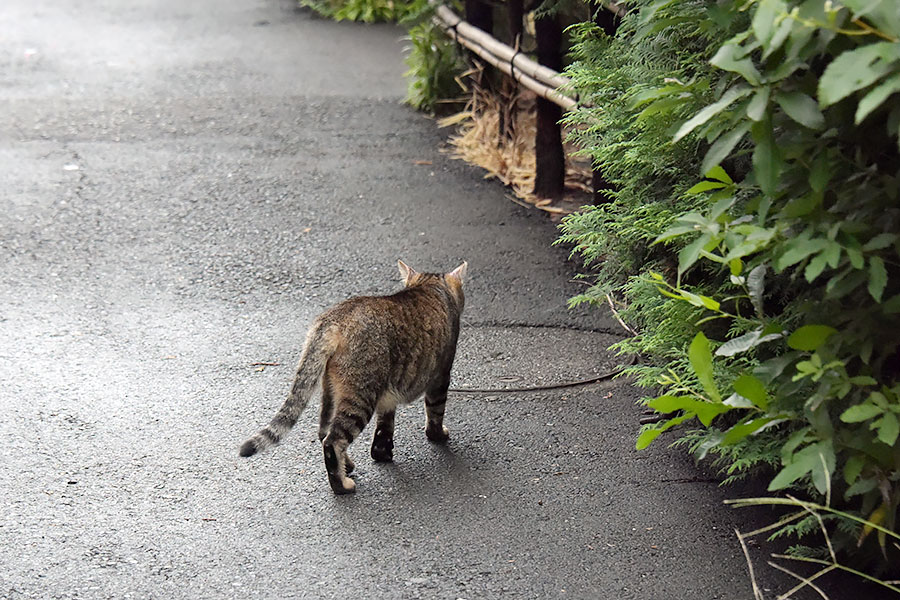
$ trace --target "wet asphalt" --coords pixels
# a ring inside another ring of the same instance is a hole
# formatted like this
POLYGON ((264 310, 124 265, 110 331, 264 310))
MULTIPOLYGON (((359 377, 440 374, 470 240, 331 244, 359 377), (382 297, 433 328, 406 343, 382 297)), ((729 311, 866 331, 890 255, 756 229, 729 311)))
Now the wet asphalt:
MULTIPOLYGON (((271 416, 285 396, 306 328, 320 310, 349 296, 397 290, 397 258, 421 270, 448 270, 468 260, 467 306, 453 387, 539 386, 601 374, 614 364, 605 348, 621 334, 614 320, 600 310, 567 310, 566 299, 580 290, 565 248, 551 246, 557 231, 545 214, 510 203, 502 186, 440 151, 445 135, 431 120, 405 106, 400 28, 325 22, 287 0, 5 0, 0 7, 0 331, 0 598, 500 598, 733 599, 753 597, 734 528, 760 524, 720 505, 730 493, 678 451, 661 445, 636 453, 637 392, 622 382, 529 393, 455 393, 447 406, 448 447, 426 441, 420 404, 399 412, 394 465, 373 464, 367 457, 368 428, 353 447, 358 494, 335 498, 326 482, 311 409, 279 448, 247 460, 237 457, 237 446, 271 416)), ((781 587, 785 580, 763 574, 761 584, 781 587)))

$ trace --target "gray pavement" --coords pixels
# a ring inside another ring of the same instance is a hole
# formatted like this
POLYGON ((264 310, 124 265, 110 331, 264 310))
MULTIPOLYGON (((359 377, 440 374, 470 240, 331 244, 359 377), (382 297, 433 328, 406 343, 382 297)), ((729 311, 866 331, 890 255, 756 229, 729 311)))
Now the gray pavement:
POLYGON ((530 394, 453 394, 447 408, 451 442, 445 449, 425 441, 421 405, 400 412, 394 465, 376 465, 367 458, 368 429, 353 448, 358 467, 356 496, 335 498, 327 487, 311 409, 280 447, 252 459, 238 459, 237 446, 272 415, 286 393, 306 328, 320 310, 348 296, 396 290, 396 258, 422 269, 447 269, 469 260, 468 302, 454 383, 458 387, 543 384, 597 374, 611 364, 604 348, 618 333, 613 321, 598 311, 567 311, 564 300, 578 291, 565 249, 549 247, 557 232, 543 214, 509 203, 502 187, 438 151, 444 134, 427 118, 403 106, 401 31, 393 26, 361 26, 320 21, 287 0, 4 0, 0 7, 0 251, 0 541, 0 598, 751 598, 746 568, 732 530, 748 516, 720 508, 726 492, 676 450, 633 451, 638 413, 635 391, 621 383, 530 394))

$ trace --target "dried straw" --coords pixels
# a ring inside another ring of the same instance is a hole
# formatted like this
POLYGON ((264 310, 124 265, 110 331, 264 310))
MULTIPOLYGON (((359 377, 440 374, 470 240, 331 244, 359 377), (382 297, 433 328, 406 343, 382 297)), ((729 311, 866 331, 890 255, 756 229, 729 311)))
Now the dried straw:
POLYGON ((538 197, 533 193, 535 175, 536 95, 530 91, 519 88, 505 101, 473 83, 471 98, 463 112, 438 120, 440 127, 458 125, 457 132, 449 138, 451 157, 482 167, 487 171, 485 178, 497 178, 511 189, 515 196, 532 206, 549 213, 566 214, 575 210, 585 201, 582 192, 590 193, 591 170, 589 165, 575 162, 569 154, 567 159, 565 186, 571 192, 565 200, 553 205, 551 200, 538 197), (512 123, 504 137, 500 132, 500 121, 502 112, 506 123, 512 123), (581 196, 576 200, 573 196, 581 196))

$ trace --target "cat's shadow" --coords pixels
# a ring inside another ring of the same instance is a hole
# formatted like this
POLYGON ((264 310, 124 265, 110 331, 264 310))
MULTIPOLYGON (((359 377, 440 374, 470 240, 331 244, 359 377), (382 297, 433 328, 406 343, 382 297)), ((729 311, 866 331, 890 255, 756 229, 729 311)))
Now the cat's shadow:
POLYGON ((376 462, 367 456, 355 457, 357 470, 353 475, 358 485, 357 498, 376 496, 386 499, 402 494, 406 504, 417 503, 417 497, 424 504, 431 493, 438 489, 455 489, 462 493, 467 491, 484 489, 489 478, 482 472, 473 468, 477 462, 467 455, 466 447, 454 447, 452 441, 447 444, 429 444, 425 447, 416 447, 395 453, 394 462, 376 462))

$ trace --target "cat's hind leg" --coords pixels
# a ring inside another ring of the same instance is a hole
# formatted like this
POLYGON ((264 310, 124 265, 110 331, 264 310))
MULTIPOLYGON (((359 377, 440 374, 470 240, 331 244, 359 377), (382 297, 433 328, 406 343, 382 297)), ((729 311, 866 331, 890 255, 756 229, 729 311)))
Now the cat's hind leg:
POLYGON ((393 450, 394 444, 393 439, 395 419, 395 408, 389 410, 377 412, 377 424, 371 447, 371 455, 374 461, 379 462, 393 462, 393 450))
POLYGON ((449 431, 443 424, 447 393, 449 386, 449 382, 426 391, 425 398, 426 428, 425 430, 426 436, 430 441, 437 443, 445 443, 449 438, 449 431))
POLYGON ((345 494, 355 492, 355 481, 346 475, 353 469, 353 464, 347 455, 347 448, 363 429, 372 416, 374 403, 357 396, 351 396, 338 399, 332 419, 329 432, 323 440, 323 451, 325 464, 329 482, 335 494, 345 494))
POLYGON ((402 400, 394 389, 388 389, 381 395, 376 405, 377 424, 371 447, 371 457, 377 462, 392 462, 394 445, 393 441, 396 405, 402 400))

